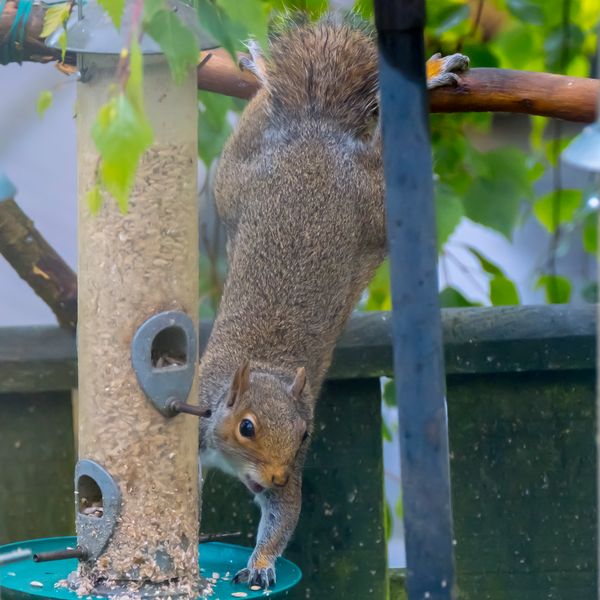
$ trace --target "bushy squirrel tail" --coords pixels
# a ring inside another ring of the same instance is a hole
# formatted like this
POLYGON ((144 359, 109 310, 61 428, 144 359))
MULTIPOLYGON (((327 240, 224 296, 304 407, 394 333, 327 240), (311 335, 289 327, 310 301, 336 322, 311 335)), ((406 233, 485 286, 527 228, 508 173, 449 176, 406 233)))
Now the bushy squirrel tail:
POLYGON ((378 108, 378 73, 377 50, 374 37, 366 25, 348 18, 340 18, 329 16, 316 23, 300 22, 289 22, 282 26, 272 39, 270 50, 270 56, 262 66, 258 63, 259 59, 250 47, 254 60, 248 64, 261 79, 269 95, 269 108, 273 117, 285 119, 289 115, 296 119, 301 115, 312 116, 321 121, 328 121, 355 136, 366 135, 372 126, 373 118, 378 108))

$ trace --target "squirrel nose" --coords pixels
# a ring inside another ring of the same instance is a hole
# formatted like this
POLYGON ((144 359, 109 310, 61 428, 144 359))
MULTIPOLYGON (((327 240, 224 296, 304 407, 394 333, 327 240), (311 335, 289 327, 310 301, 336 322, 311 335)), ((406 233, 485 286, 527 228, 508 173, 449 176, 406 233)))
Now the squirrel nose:
POLYGON ((272 482, 275 486, 279 487, 283 487, 284 486, 288 483, 289 479, 289 474, 287 473, 282 473, 278 474, 273 474, 272 477, 272 482))

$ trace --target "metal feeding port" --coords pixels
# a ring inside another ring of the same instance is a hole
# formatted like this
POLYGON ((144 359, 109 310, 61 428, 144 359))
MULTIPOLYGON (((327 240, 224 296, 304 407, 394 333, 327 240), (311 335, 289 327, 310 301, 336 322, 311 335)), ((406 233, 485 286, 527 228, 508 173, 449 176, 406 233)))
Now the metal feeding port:
POLYGON ((78 547, 86 553, 85 559, 95 559, 99 557, 113 534, 121 508, 121 495, 118 485, 107 471, 97 463, 88 459, 82 459, 77 463, 75 471, 75 487, 76 525, 78 537, 78 547))
POLYGON ((189 412, 198 416, 203 416, 197 407, 186 403, 195 375, 195 367, 197 359, 197 336, 193 321, 184 313, 176 311, 168 311, 152 316, 140 326, 133 337, 131 349, 131 360, 139 385, 152 404, 166 417, 171 417, 180 412, 189 412))

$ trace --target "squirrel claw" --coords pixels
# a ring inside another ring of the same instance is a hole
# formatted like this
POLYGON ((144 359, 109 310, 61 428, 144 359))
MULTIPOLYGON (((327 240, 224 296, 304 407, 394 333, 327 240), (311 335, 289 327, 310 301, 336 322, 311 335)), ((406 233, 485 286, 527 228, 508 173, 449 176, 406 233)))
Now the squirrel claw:
POLYGON ((263 589, 266 589, 274 585, 276 581, 275 570, 273 567, 263 568, 264 569, 245 568, 241 570, 234 576, 233 581, 235 583, 247 583, 249 587, 254 586, 259 586, 263 589))

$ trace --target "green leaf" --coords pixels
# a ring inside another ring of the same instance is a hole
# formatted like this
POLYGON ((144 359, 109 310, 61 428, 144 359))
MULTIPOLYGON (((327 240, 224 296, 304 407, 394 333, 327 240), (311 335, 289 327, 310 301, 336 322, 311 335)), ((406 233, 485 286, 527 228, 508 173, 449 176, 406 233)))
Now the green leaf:
POLYGON ((494 306, 515 305, 519 305, 519 296, 515 284, 503 275, 498 275, 493 277, 490 283, 490 297, 491 301, 494 306))
POLYGON ((512 14, 516 16, 519 20, 536 25, 540 25, 544 23, 544 12, 540 4, 540 0, 507 0, 507 7, 512 14))
POLYGON ((440 35, 459 25, 468 19, 470 12, 470 8, 468 4, 457 4, 453 3, 442 6, 440 10, 434 10, 428 24, 429 26, 434 28, 436 35, 440 35))
POLYGON ((481 303, 470 301, 459 291, 455 288, 451 287, 447 287, 439 293, 440 306, 444 308, 463 307, 468 307, 481 306, 481 303))
POLYGON ((496 230, 510 239, 515 225, 517 221, 522 200, 532 196, 532 175, 525 153, 515 148, 502 148, 483 154, 470 152, 470 160, 473 171, 473 180, 463 199, 466 216, 476 222, 496 230))
POLYGON ((393 518, 391 509, 389 503, 384 499, 384 529, 386 541, 389 541, 392 535, 393 529, 393 518))
POLYGON ((479 251, 472 247, 468 247, 469 250, 477 259, 485 272, 494 276, 503 276, 504 274, 502 270, 494 263, 482 255, 479 251))
POLYGON ((43 27, 40 36, 41 38, 45 38, 49 36, 65 23, 69 16, 71 7, 69 2, 55 5, 47 9, 44 15, 43 27))
POLYGON ((129 76, 127 81, 125 90, 127 96, 137 111, 143 113, 144 109, 143 100, 143 58, 140 46, 137 39, 133 38, 129 52, 129 76))
POLYGON ((155 12, 149 21, 145 22, 144 29, 160 46, 166 57, 174 80, 179 83, 183 81, 189 73, 191 68, 198 64, 199 52, 195 37, 191 30, 182 24, 178 16, 172 11, 163 9, 155 12))
POLYGON ((144 0, 144 12, 143 19, 144 23, 148 22, 152 19, 155 14, 161 10, 168 9, 165 0, 144 0))
POLYGON ((390 311, 392 307, 390 281, 389 260, 385 260, 376 272, 374 277, 371 282, 368 289, 369 293, 367 301, 365 305, 365 310, 369 311, 382 310, 390 311))
POLYGON ((398 519, 403 519, 403 502, 401 494, 396 503, 395 510, 395 514, 398 519))
POLYGON ((236 51, 236 43, 243 39, 246 34, 245 29, 232 21, 222 8, 216 4, 213 0, 198 0, 198 12, 200 24, 207 32, 211 34, 215 41, 229 53, 235 62, 237 62, 236 51))
POLYGON ((454 195, 448 186, 437 186, 435 198, 437 229, 437 238, 438 250, 442 248, 445 243, 459 224, 464 214, 464 210, 461 199, 458 196, 454 195))
POLYGON ((201 105, 198 120, 198 154, 208 168, 217 156, 218 157, 231 130, 231 127, 227 119, 227 113, 233 106, 232 99, 215 93, 201 91, 197 94, 201 105))
POLYGON ((396 391, 395 384, 394 380, 389 380, 384 384, 383 391, 383 398, 385 406, 394 407, 397 405, 396 398, 396 391))
POLYGON ((583 32, 579 26, 571 22, 566 29, 561 24, 545 35, 544 48, 546 52, 546 61, 549 69, 553 71, 564 72, 573 56, 580 52, 585 38, 583 32))
POLYGON ((583 195, 581 190, 572 189, 554 190, 543 196, 536 201, 533 208, 533 212, 539 221, 550 233, 554 233, 558 226, 571 221, 582 204, 583 195))
POLYGON ((123 93, 110 99, 99 111, 92 129, 92 136, 101 157, 100 167, 99 171, 102 185, 116 200, 122 212, 126 212, 128 204, 128 198, 139 160, 144 152, 152 144, 153 136, 151 127, 144 114, 140 113, 130 99, 123 93))
POLYGON ((382 420, 382 437, 385 441, 389 442, 393 442, 393 437, 391 432, 385 420, 382 420))
POLYGON ((546 301, 551 304, 568 304, 571 295, 572 287, 571 282, 565 277, 557 275, 543 275, 538 280, 536 284, 536 289, 543 287, 545 290, 546 301))
POLYGON ((591 68, 589 56, 585 55, 579 55, 575 56, 570 60, 566 70, 566 74, 570 76, 581 77, 589 77, 591 68))
POLYGON ((37 111, 40 118, 43 117, 47 109, 51 106, 53 98, 52 91, 46 90, 40 93, 38 97, 37 104, 37 111))
POLYGON ((570 137, 565 137, 561 139, 554 139, 550 140, 546 143, 545 152, 546 158, 552 166, 556 166, 560 160, 562 154, 566 147, 570 144, 573 139, 571 135, 570 137))
POLYGON ((120 29, 122 19, 125 7, 125 0, 98 0, 98 2, 107 13, 110 17, 113 23, 117 29, 120 29))
POLYGON ((533 27, 523 24, 517 24, 507 27, 500 32, 494 41, 494 48, 500 60, 500 66, 503 68, 509 68, 524 69, 533 67, 532 61, 537 62, 537 66, 542 67, 544 62, 540 55, 541 45, 543 41, 543 36, 538 34, 533 27))
POLYGON ((598 231, 598 214, 594 212, 587 215, 583 223, 582 236, 584 249, 588 252, 595 255, 598 249, 597 237, 598 231))
POLYGON ((59 35, 58 42, 61 49, 61 62, 65 63, 64 62, 66 53, 67 45, 67 35, 66 31, 64 31, 59 35))
POLYGON ((500 65, 499 60, 495 53, 491 51, 488 45, 472 43, 466 43, 461 51, 469 57, 472 65, 478 68, 483 67, 497 68, 500 65))
POLYGON ((514 194, 509 185, 506 185, 504 181, 494 178, 476 179, 468 191, 464 199, 465 214, 471 220, 498 231, 510 240, 518 216, 520 204, 519 196, 514 194))
POLYGON ((262 2, 246 0, 240 2, 240 0, 218 0, 219 5, 223 8, 233 22, 238 23, 245 31, 247 36, 253 37, 259 44, 263 52, 268 52, 268 14, 262 2))
POLYGON ((103 200, 101 192, 99 185, 95 185, 93 188, 86 193, 86 202, 92 214, 97 214, 102 206, 103 200))
POLYGON ((543 137, 546 126, 548 119, 545 117, 531 115, 530 118, 531 127, 530 140, 531 145, 534 150, 540 150, 543 145, 543 137))

